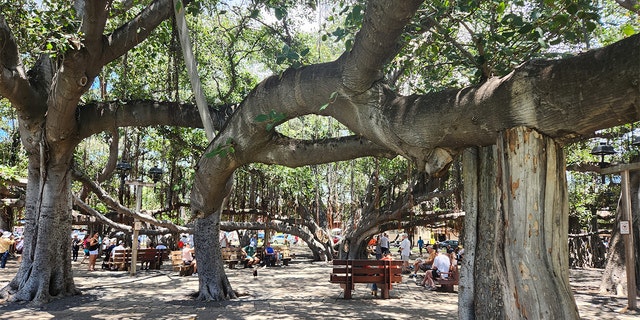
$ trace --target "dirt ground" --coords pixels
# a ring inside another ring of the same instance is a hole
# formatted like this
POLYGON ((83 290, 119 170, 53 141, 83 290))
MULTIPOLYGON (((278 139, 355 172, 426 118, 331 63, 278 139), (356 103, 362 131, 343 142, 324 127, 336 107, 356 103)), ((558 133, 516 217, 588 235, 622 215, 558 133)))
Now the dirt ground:
MULTIPOLYGON (((87 264, 73 263, 75 284, 83 293, 79 296, 62 298, 40 307, 33 307, 23 303, 0 302, 0 319, 236 319, 457 319, 457 293, 432 292, 416 285, 413 279, 407 277, 391 291, 391 299, 374 298, 365 285, 357 285, 351 300, 344 300, 339 286, 328 282, 331 265, 324 262, 313 262, 305 254, 305 248, 294 248, 293 252, 298 253, 289 266, 262 269, 258 269, 258 277, 253 277, 251 269, 227 269, 227 275, 234 288, 240 295, 238 299, 222 302, 200 302, 192 300, 191 295, 198 290, 198 277, 181 277, 171 270, 169 262, 160 270, 140 271, 133 277, 126 272, 86 271, 87 264)), ((601 269, 581 269, 570 271, 571 283, 579 310, 582 319, 640 319, 640 314, 636 311, 624 312, 627 301, 626 297, 600 296, 597 291, 601 269)), ((10 260, 7 269, 0 269, 0 286, 7 284, 15 274, 17 266, 16 260, 10 260)))

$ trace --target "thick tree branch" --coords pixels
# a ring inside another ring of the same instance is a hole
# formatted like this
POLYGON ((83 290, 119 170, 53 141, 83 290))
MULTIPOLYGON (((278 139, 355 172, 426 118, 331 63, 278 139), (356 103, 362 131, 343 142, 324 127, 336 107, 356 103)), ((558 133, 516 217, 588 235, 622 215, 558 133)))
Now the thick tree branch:
POLYGON ((640 3, 636 0, 615 0, 619 5, 628 10, 636 13, 640 14, 640 3))
MULTIPOLYGON (((181 127, 202 128, 202 124, 196 106, 191 104, 180 104, 172 102, 160 102, 144 100, 137 100, 125 102, 120 101, 110 102, 94 103, 80 106, 78 109, 79 137, 84 138, 103 131, 109 131, 114 128, 130 126, 147 126, 164 125, 181 127)), ((225 117, 225 114, 216 112, 214 107, 209 106, 209 109, 216 125, 216 129, 220 129, 219 125, 225 121, 219 117, 225 117)))
POLYGON ((81 30, 84 35, 83 43, 87 51, 92 58, 97 60, 101 58, 103 46, 102 38, 108 15, 108 9, 111 5, 111 1, 97 0, 87 0, 79 2, 85 5, 82 7, 82 21, 83 19, 81 30))
POLYGON ((172 0, 156 0, 142 11, 134 18, 116 30, 106 38, 107 45, 103 54, 101 65, 104 65, 119 57, 146 39, 153 30, 162 22, 171 16, 173 9, 172 0))
POLYGON ((353 49, 344 56, 345 62, 345 71, 343 75, 343 84, 351 94, 364 92, 370 88, 373 82, 383 78, 382 69, 397 53, 401 47, 398 40, 406 25, 414 15, 419 6, 424 1, 408 0, 402 1, 374 0, 368 2, 362 27, 355 37, 353 49))
POLYGON ((279 135, 274 135, 273 140, 269 143, 259 152, 254 152, 246 157, 251 159, 255 162, 270 164, 280 164, 289 167, 298 167, 306 165, 319 164, 353 159, 358 157, 371 156, 391 158, 397 156, 388 150, 372 143, 359 136, 353 136, 337 138, 331 138, 315 141, 292 139, 279 135))
POLYGON ((3 15, 0 13, 0 96, 8 99, 16 109, 22 118, 33 119, 42 117, 46 108, 46 96, 41 95, 30 84, 20 58, 20 53, 17 45, 16 40, 3 15))

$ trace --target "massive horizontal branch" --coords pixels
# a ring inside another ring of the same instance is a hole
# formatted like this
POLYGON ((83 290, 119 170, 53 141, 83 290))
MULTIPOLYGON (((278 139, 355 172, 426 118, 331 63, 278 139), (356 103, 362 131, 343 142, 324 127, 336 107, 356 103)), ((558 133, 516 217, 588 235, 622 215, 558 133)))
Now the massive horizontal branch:
POLYGON ((271 142, 265 145, 260 152, 250 154, 251 161, 268 164, 278 164, 290 167, 298 167, 306 165, 319 164, 339 161, 343 161, 365 156, 371 156, 391 158, 396 155, 383 148, 359 136, 352 136, 336 138, 329 138, 315 141, 292 139, 282 136, 276 135, 271 142))
MULTIPOLYGON (((202 128, 202 123, 196 106, 192 104, 183 104, 171 102, 162 102, 147 100, 135 100, 127 101, 97 102, 79 106, 77 115, 79 126, 79 137, 84 138, 103 131, 108 131, 113 128, 131 126, 146 126, 163 125, 181 127, 202 128)), ((209 106, 212 116, 218 117, 223 116, 225 114, 216 112, 216 107, 209 106)), ((216 119, 215 123, 224 123, 223 120, 216 119)))

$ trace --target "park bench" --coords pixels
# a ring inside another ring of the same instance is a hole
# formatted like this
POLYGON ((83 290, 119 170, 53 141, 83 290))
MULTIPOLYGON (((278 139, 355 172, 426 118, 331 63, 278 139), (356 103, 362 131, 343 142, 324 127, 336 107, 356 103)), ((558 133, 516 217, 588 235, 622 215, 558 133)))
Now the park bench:
POLYGON ((223 247, 225 248, 221 248, 222 255, 222 259, 226 265, 227 263, 229 267, 231 269, 235 268, 235 265, 242 262, 243 258, 242 249, 238 247, 223 247))
POLYGON ((178 271, 180 276, 188 276, 192 274, 193 274, 193 266, 191 265, 184 265, 182 258, 182 251, 178 250, 179 251, 171 251, 171 258, 173 271, 178 271))
POLYGON ((344 291, 344 299, 351 299, 352 295, 351 293, 356 283, 366 283, 364 284, 375 283, 381 290, 381 296, 385 299, 389 298, 389 292, 392 287, 392 283, 400 283, 402 280, 402 261, 386 260, 333 260, 333 268, 330 277, 330 282, 340 284, 344 291))
POLYGON ((441 272, 441 274, 447 274, 449 278, 445 279, 439 278, 434 280, 437 285, 440 285, 443 290, 444 291, 449 292, 453 292, 454 290, 454 285, 458 285, 459 283, 459 268, 456 264, 455 266, 451 266, 449 272, 441 272))
POLYGON ((283 266, 288 266, 288 265, 291 260, 291 252, 289 247, 285 245, 281 246, 273 246, 276 251, 278 252, 279 256, 279 260, 282 261, 283 266))
MULTIPOLYGON (((288 266, 288 265, 292 258, 291 257, 291 252, 289 247, 285 245, 281 246, 272 246, 279 256, 278 261, 280 261, 281 262, 283 266, 288 266)), ((256 248, 256 256, 261 260, 259 261, 264 261, 265 257, 264 256, 264 246, 256 248)))
MULTIPOLYGON (((152 248, 145 248, 137 250, 137 259, 141 264, 141 270, 150 269, 160 269, 163 260, 167 258, 168 254, 166 250, 159 250, 152 248)), ((113 256, 111 256, 105 264, 111 270, 124 271, 129 270, 131 263, 131 249, 125 249, 123 250, 116 250, 113 256)))
POLYGON ((116 271, 124 271, 128 270, 128 266, 130 262, 129 257, 130 259, 130 254, 127 249, 122 250, 115 250, 109 258, 109 260, 105 264, 109 270, 116 271))
POLYGON ((159 270, 161 266, 163 261, 167 258, 168 254, 166 250, 162 249, 160 250, 153 248, 144 248, 142 249, 138 249, 137 255, 137 259, 141 264, 141 270, 145 270, 154 269, 159 270))

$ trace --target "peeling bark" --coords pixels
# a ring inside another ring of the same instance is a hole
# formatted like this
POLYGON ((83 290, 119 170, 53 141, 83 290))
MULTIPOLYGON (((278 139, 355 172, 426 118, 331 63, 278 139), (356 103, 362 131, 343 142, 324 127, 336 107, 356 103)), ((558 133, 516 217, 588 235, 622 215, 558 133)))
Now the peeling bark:
MULTIPOLYGON (((530 129, 516 128, 506 131, 499 140, 496 147, 486 147, 479 153, 478 180, 478 237, 474 254, 475 260, 474 277, 476 294, 473 309, 477 318, 508 319, 579 319, 578 311, 569 285, 567 244, 568 206, 564 161, 561 147, 548 137, 530 129)), ((465 309, 469 310, 470 306, 466 304, 465 309)))

